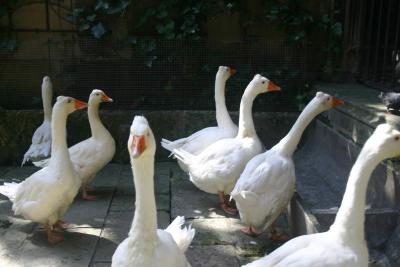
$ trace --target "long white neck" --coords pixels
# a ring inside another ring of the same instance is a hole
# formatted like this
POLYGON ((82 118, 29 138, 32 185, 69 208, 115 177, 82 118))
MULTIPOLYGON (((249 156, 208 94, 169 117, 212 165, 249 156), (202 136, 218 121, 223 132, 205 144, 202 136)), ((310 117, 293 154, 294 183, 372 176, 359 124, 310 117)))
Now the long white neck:
POLYGON ((93 103, 89 102, 88 111, 88 117, 91 130, 91 133, 94 138, 100 137, 101 136, 108 132, 104 125, 102 123, 99 116, 99 107, 100 103, 96 103, 96 102, 93 103))
POLYGON ((333 231, 337 233, 344 239, 358 241, 364 241, 364 226, 366 194, 368 183, 372 172, 379 163, 380 161, 376 156, 367 149, 366 144, 357 159, 350 173, 341 205, 334 222, 329 231, 333 231))
POLYGON ((222 128, 229 128, 234 127, 234 124, 230 116, 226 106, 225 97, 225 92, 226 80, 220 75, 216 74, 215 87, 215 94, 216 114, 216 118, 218 126, 222 128))
POLYGON ((55 108, 52 115, 51 124, 52 143, 51 144, 51 154, 50 165, 55 165, 61 167, 59 168, 63 168, 68 165, 72 166, 71 163, 68 150, 66 132, 67 112, 66 112, 55 105, 55 108))
POLYGON ((252 137, 256 135, 252 115, 252 108, 253 102, 256 96, 250 89, 248 85, 242 97, 240 105, 239 118, 239 128, 237 137, 242 138, 248 137, 252 137))
POLYGON ((154 192, 154 156, 148 155, 137 159, 131 159, 131 162, 134 179, 134 183, 136 192, 136 198, 134 218, 132 224, 129 235, 132 242, 142 242, 149 245, 154 245, 157 240, 157 223, 156 204, 154 192))
POLYGON ((51 85, 45 85, 43 86, 42 87, 42 97, 44 116, 44 120, 49 122, 51 121, 52 113, 52 96, 53 98, 52 91, 52 87, 51 85), (45 87, 47 86, 47 88, 45 87))
POLYGON ((305 129, 317 115, 323 111, 319 106, 317 102, 311 101, 305 108, 302 112, 289 132, 279 143, 275 145, 273 149, 278 149, 284 154, 288 157, 292 157, 293 154, 297 147, 303 133, 305 129))

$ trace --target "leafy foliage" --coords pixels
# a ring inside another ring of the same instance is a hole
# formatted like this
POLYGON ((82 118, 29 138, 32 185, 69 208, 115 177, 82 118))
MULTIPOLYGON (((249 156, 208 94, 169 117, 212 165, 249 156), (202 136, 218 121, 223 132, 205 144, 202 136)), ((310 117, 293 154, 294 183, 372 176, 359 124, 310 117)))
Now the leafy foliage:
POLYGON ((325 33, 326 40, 323 47, 323 51, 327 52, 338 53, 342 52, 342 24, 336 20, 337 16, 341 14, 338 8, 331 10, 331 14, 319 14, 315 15, 305 6, 306 2, 299 0, 265 0, 264 3, 265 18, 275 23, 279 29, 287 33, 287 41, 293 43, 310 42, 314 33, 325 33))
POLYGON ((104 19, 109 16, 122 16, 126 11, 131 4, 131 0, 97 0, 94 6, 85 8, 81 7, 73 9, 71 14, 68 16, 68 20, 76 24, 78 32, 84 32, 89 31, 93 37, 97 39, 101 39, 108 31, 104 24, 104 19))
MULTIPOLYGON (((8 27, 4 27, 0 26, 0 51, 4 51, 11 52, 16 50, 17 46, 17 42, 9 26, 8 27)), ((7 16, 11 13, 12 8, 17 2, 17 0, 3 0, 5 1, 0 1, 0 19, 7 16)))

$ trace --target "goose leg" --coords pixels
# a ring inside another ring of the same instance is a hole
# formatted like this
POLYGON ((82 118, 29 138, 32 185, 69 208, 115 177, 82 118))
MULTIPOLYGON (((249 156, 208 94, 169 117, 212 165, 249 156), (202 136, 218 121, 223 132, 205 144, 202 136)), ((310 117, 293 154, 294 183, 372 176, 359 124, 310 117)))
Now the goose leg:
POLYGON ((48 239, 48 242, 53 245, 58 243, 64 240, 64 238, 62 234, 54 231, 50 225, 46 224, 45 223, 44 228, 46 231, 48 239))
POLYGON ((271 236, 270 239, 276 241, 286 241, 290 238, 287 235, 283 234, 279 234, 276 229, 276 224, 275 222, 271 225, 270 232, 271 236))
POLYGON ((87 193, 88 192, 93 192, 96 190, 94 188, 86 185, 85 188, 87 193))
POLYGON ((236 215, 238 211, 237 210, 236 208, 232 207, 228 200, 225 196, 224 192, 222 191, 220 191, 218 192, 220 204, 222 209, 223 209, 225 213, 232 215, 236 215))
POLYGON ((245 227, 240 230, 247 235, 254 237, 260 236, 259 235, 263 232, 258 230, 255 227, 251 226, 247 227, 245 227))
POLYGON ((68 228, 68 223, 62 220, 58 220, 54 225, 55 228, 62 230, 64 230, 68 228))
POLYGON ((82 193, 82 198, 86 200, 97 200, 97 197, 93 195, 89 195, 88 192, 89 191, 94 191, 91 189, 88 190, 88 187, 86 185, 82 185, 82 189, 81 187, 82 193))

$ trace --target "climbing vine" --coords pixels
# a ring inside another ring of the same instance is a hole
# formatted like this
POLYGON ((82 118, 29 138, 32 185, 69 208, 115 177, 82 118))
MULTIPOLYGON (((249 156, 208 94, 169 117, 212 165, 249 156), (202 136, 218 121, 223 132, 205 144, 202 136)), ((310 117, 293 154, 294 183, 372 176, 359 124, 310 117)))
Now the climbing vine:
POLYGON ((306 7, 305 1, 297 0, 265 0, 263 4, 264 12, 264 18, 275 23, 276 27, 286 33, 288 42, 294 44, 303 43, 301 42, 311 43, 316 33, 324 33, 325 41, 322 48, 324 52, 339 54, 342 50, 342 24, 340 20, 341 13, 340 8, 337 3, 339 1, 333 1, 334 4, 327 13, 321 14, 314 14, 310 9, 306 7))

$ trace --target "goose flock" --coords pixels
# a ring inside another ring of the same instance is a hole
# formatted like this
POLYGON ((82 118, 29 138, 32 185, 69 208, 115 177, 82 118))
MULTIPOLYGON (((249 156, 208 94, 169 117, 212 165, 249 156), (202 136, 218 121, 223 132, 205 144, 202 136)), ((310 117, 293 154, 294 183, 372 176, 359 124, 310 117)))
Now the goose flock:
MULTIPOLYGON (((256 74, 246 88, 241 99, 238 126, 232 121, 225 103, 225 83, 237 71, 225 66, 219 66, 215 81, 216 126, 205 128, 187 137, 173 141, 162 139, 161 145, 177 159, 180 167, 188 174, 192 183, 200 190, 218 195, 220 208, 228 214, 239 214, 245 235, 257 236, 268 229, 271 239, 277 240, 288 239, 275 231, 274 223, 278 216, 283 213, 294 193, 296 177, 293 155, 305 129, 318 114, 342 104, 340 99, 319 91, 301 113, 291 129, 277 144, 266 150, 257 135, 252 116, 253 101, 259 94, 280 91, 281 88, 265 77, 256 74)), ((14 214, 44 225, 50 245, 64 240, 62 233, 66 226, 62 218, 80 189, 84 200, 96 200, 95 196, 91 195, 89 185, 99 171, 111 161, 116 149, 114 138, 101 121, 99 115, 100 103, 113 101, 104 91, 96 89, 90 94, 88 103, 66 96, 59 96, 52 108, 52 82, 48 76, 43 78, 42 89, 44 123, 33 133, 32 144, 24 156, 22 165, 29 161, 42 168, 20 183, 6 183, 0 187, 0 193, 8 197, 12 203, 14 214), (66 137, 67 118, 70 113, 87 107, 91 137, 73 146, 68 149, 66 137)), ((300 236, 292 239, 268 255, 244 266, 251 267, 364 267, 368 266, 368 251, 364 234, 364 214, 367 185, 372 172, 382 160, 400 155, 400 132, 390 125, 381 123, 365 144, 350 173, 343 199, 335 220, 328 232, 300 236)), ((187 267, 191 265, 184 254, 195 236, 195 229, 185 225, 185 217, 177 216, 165 230, 157 229, 156 203, 154 192, 154 170, 156 142, 149 123, 144 116, 135 116, 131 125, 127 146, 129 153, 136 193, 135 213, 128 236, 118 247, 112 257, 112 267, 187 267)))

